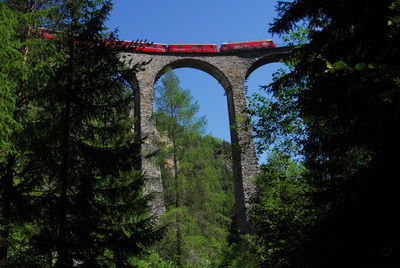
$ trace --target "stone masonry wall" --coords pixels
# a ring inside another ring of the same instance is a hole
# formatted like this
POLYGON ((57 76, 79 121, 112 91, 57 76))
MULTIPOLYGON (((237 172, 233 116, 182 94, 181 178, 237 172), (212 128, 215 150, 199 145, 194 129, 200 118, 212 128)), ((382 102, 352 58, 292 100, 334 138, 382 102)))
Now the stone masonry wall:
POLYGON ((156 81, 169 69, 188 67, 203 70, 218 80, 226 92, 230 125, 232 152, 232 160, 235 190, 235 214, 237 227, 240 233, 249 233, 251 230, 248 219, 248 207, 256 192, 253 178, 259 174, 258 166, 251 129, 244 127, 243 123, 249 119, 245 111, 246 106, 245 81, 252 71, 265 64, 278 61, 289 53, 291 48, 283 47, 260 50, 231 53, 121 53, 121 60, 129 66, 133 66, 138 63, 151 60, 142 71, 137 72, 132 83, 135 87, 135 112, 136 122, 135 131, 140 139, 145 140, 142 149, 142 169, 148 178, 145 188, 146 193, 152 193, 154 198, 151 204, 152 212, 156 220, 165 211, 163 198, 161 176, 160 169, 151 158, 145 156, 154 153, 157 149, 155 124, 153 117, 153 88, 156 81))

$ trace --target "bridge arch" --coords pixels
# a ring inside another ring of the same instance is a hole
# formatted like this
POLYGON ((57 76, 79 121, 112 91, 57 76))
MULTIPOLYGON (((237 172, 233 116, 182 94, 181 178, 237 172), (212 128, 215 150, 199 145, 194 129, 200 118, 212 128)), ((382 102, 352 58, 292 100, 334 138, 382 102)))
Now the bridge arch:
POLYGON ((228 79, 224 73, 218 68, 214 65, 206 61, 196 58, 186 58, 182 59, 177 59, 170 62, 165 65, 160 69, 156 75, 154 85, 160 77, 164 74, 170 69, 172 70, 180 68, 191 68, 206 72, 217 80, 221 84, 225 91, 230 89, 231 87, 230 83, 228 79))
POLYGON ((281 61, 282 57, 277 57, 277 55, 273 54, 268 54, 257 59, 253 62, 252 62, 250 66, 247 70, 246 72, 245 79, 246 79, 257 69, 265 65, 272 63, 276 63, 281 61))

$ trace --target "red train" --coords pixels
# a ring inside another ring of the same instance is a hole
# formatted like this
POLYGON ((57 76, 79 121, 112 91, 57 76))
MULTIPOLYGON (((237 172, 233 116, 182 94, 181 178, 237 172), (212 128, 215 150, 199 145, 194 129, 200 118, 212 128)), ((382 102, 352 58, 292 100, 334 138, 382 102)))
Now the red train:
POLYGON ((171 44, 173 45, 168 45, 167 51, 170 52, 218 52, 218 50, 217 45, 213 44, 171 44))
MULTIPOLYGON (((270 48, 276 47, 276 44, 271 40, 246 41, 242 42, 223 43, 218 51, 217 45, 213 44, 174 44, 168 45, 160 43, 154 43, 140 42, 130 41, 108 40, 104 40, 99 43, 99 45, 101 44, 108 48, 118 49, 123 50, 133 50, 143 52, 187 52, 191 53, 195 52, 208 53, 227 52, 231 52, 247 50, 252 50, 270 48)), ((38 35, 41 37, 48 39, 54 39, 56 35, 43 31, 43 28, 39 28, 38 35)))
POLYGON ((272 48, 277 46, 272 40, 260 40, 258 41, 247 41, 243 42, 223 43, 218 51, 218 45, 212 44, 173 44, 169 45, 156 43, 135 43, 131 46, 126 46, 127 41, 123 41, 121 45, 114 46, 115 48, 126 49, 131 49, 136 46, 136 51, 151 52, 198 52, 209 53, 226 52, 230 52, 248 50, 255 50, 259 49, 272 48))
POLYGON ((251 41, 239 42, 227 43, 223 43, 220 48, 220 52, 227 52, 241 50, 251 50, 269 48, 276 47, 276 43, 275 45, 272 40, 260 40, 258 41, 251 41))
POLYGON ((213 44, 176 44, 168 45, 165 51, 161 52, 212 52, 210 53, 219 52, 230 52, 248 50, 252 50, 270 48, 276 47, 276 44, 271 40, 261 40, 257 41, 247 41, 241 42, 223 43, 218 51, 217 45, 213 44))

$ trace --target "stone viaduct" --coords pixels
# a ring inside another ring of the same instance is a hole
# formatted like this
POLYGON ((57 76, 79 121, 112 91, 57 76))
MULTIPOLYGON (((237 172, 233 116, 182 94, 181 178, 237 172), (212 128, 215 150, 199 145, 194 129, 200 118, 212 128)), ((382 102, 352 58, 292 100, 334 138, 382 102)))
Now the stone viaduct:
MULTIPOLYGON (((252 180, 258 173, 258 165, 254 147, 251 129, 245 128, 242 124, 249 118, 244 109, 246 107, 245 82, 248 76, 259 67, 266 64, 279 61, 290 52, 290 48, 285 47, 225 53, 143 53, 131 53, 125 52, 121 53, 121 59, 127 66, 132 67, 139 63, 150 61, 142 70, 137 72, 129 79, 135 93, 135 104, 134 115, 136 119, 134 129, 138 139, 143 139, 142 155, 149 155, 157 150, 157 136, 153 114, 153 87, 157 80, 169 69, 187 67, 201 70, 213 76, 224 88, 227 98, 232 149, 232 165, 234 178, 235 198, 235 215, 236 225, 240 233, 250 233, 248 218, 248 208, 250 201, 255 194, 255 187, 252 180)), ((143 171, 149 178, 144 190, 148 193, 153 193, 155 197, 151 205, 152 212, 157 219, 165 210, 163 199, 161 175, 160 170, 151 158, 143 157, 141 165, 143 171)))

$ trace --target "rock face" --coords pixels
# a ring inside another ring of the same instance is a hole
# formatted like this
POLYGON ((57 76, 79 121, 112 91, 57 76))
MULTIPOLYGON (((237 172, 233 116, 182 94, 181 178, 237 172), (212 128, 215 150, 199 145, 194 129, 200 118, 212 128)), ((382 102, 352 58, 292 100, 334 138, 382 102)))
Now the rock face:
MULTIPOLYGON (((235 219, 239 233, 250 233, 250 228, 248 217, 248 207, 251 200, 255 195, 255 186, 252 180, 259 173, 251 129, 243 126, 249 118, 244 110, 246 106, 245 81, 252 72, 259 67, 266 64, 279 61, 290 52, 290 48, 280 47, 249 51, 230 53, 121 53, 121 59, 127 66, 132 67, 139 63, 151 61, 144 68, 133 75, 130 81, 135 92, 135 131, 138 139, 143 139, 142 156, 150 155, 157 150, 157 137, 153 113, 153 87, 156 82, 167 70, 185 67, 199 69, 213 76, 222 86, 226 92, 230 126, 232 150, 232 165, 235 189, 235 219)), ((156 220, 165 210, 163 199, 162 186, 160 170, 151 158, 143 157, 141 165, 143 171, 149 179, 145 186, 146 193, 151 193, 155 196, 150 207, 156 220)))

